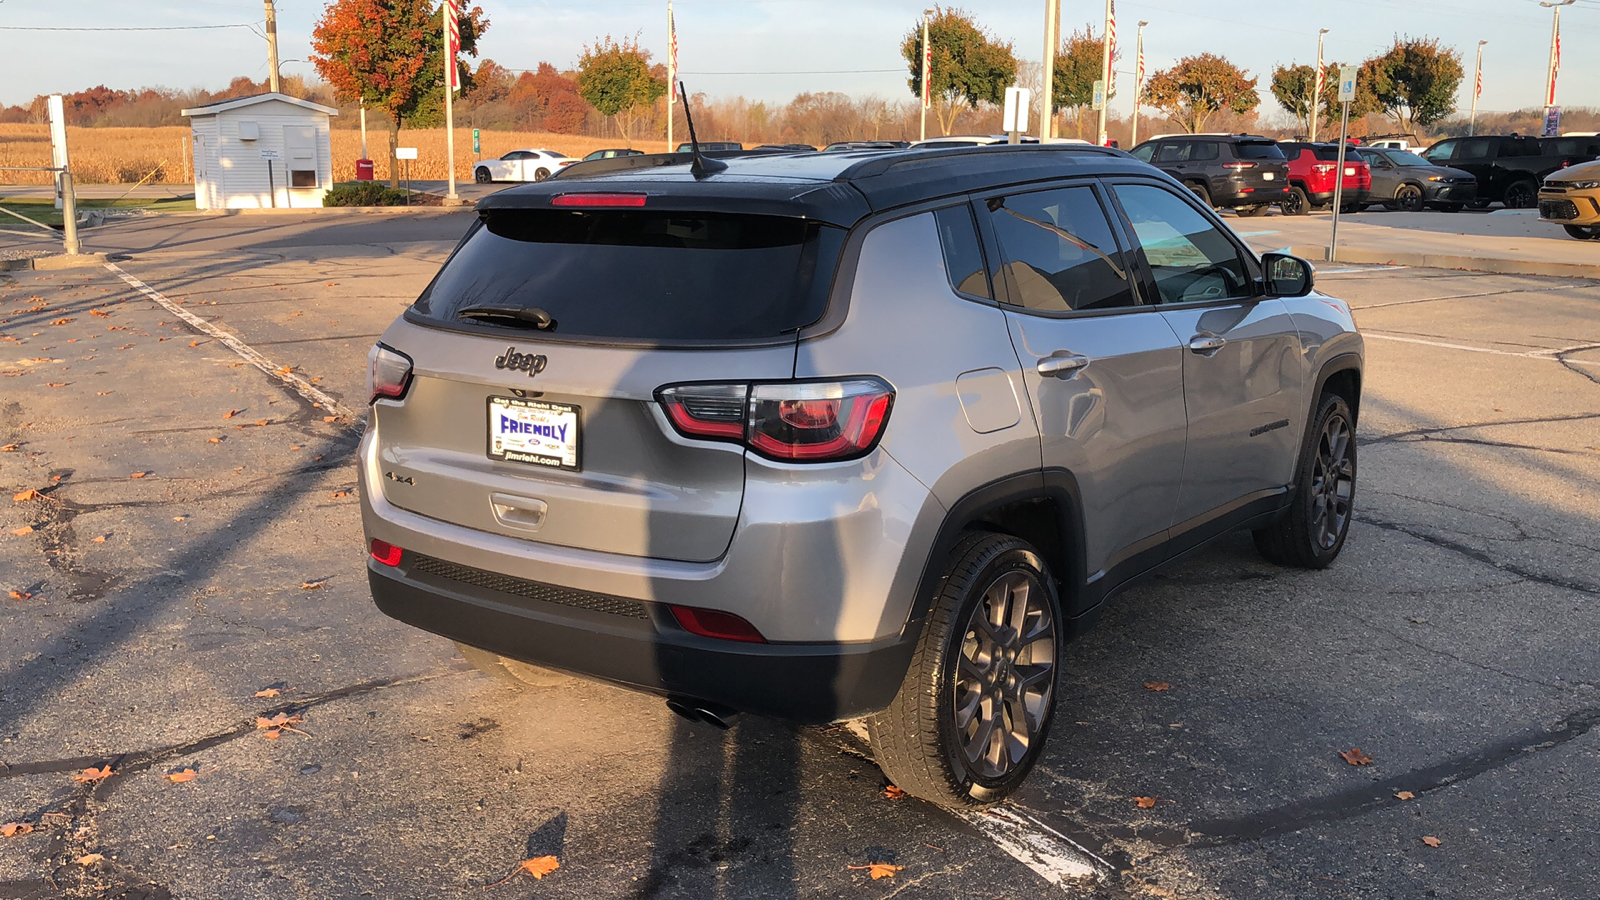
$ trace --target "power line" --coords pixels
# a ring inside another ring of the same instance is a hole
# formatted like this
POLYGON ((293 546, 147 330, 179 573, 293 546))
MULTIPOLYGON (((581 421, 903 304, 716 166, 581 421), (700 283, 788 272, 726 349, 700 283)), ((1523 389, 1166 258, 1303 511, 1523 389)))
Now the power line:
POLYGON ((202 30, 213 29, 240 28, 253 29, 256 23, 235 23, 231 24, 176 26, 94 26, 76 27, 54 26, 24 26, 0 25, 0 30, 11 31, 53 31, 88 32, 156 31, 202 30))
POLYGON ((721 76, 725 75, 754 76, 812 75, 851 74, 903 73, 908 70, 904 67, 885 69, 827 70, 795 70, 760 72, 754 71, 682 72, 678 74, 693 76, 721 76))

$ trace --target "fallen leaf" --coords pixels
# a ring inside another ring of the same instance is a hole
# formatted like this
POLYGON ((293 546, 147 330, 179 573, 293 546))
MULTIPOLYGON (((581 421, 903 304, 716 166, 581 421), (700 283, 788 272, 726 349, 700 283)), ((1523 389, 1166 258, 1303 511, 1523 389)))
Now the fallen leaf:
POLYGON ((224 419, 230 419, 237 415, 241 410, 234 409, 227 412, 221 417, 224 419))
POLYGON ((24 592, 16 590, 9 590, 8 595, 11 599, 19 601, 29 599, 33 596, 30 592, 24 592))
POLYGON ((226 439, 222 436, 214 436, 209 439, 209 443, 221 443, 226 439))
POLYGON ((1352 766, 1364 766, 1372 763, 1372 758, 1366 754, 1358 746, 1348 751, 1339 751, 1339 756, 1352 766))
POLYGON ((30 489, 14 494, 13 499, 15 503, 28 502, 41 496, 37 490, 30 489))
POLYGON ((50 382, 45 384, 48 387, 58 387, 67 386, 68 383, 50 382))
POLYGON ((104 855, 97 853, 90 853, 77 858, 77 863, 83 866, 89 866, 93 864, 104 860, 104 855))
POLYGON ((268 425, 270 420, 257 420, 254 424, 259 427, 268 425))
POLYGON ((197 768, 193 766, 185 766, 178 769, 166 773, 165 778, 173 783, 185 783, 193 780, 198 776, 199 772, 197 768))
POLYGON ((291 374, 293 370, 292 366, 285 365, 276 370, 278 375, 287 375, 291 374))
POLYGON ((265 688, 256 692, 253 696, 257 698, 273 698, 279 696, 281 692, 279 688, 265 688))
POLYGON ((893 878, 897 872, 902 870, 904 866, 899 866, 886 863, 869 863, 871 864, 858 866, 849 864, 847 868, 853 870, 864 870, 868 871, 872 879, 893 878))
POLYGON ((200 340, 193 340, 188 344, 191 348, 199 346, 200 340))
POLYGON ((138 472, 131 473, 129 477, 133 479, 140 479, 145 477, 150 473, 146 471, 140 471, 138 472))
POLYGON ((14 530, 10 533, 17 536, 24 536, 33 532, 35 530, 30 526, 23 526, 14 530))
POLYGON ((306 581, 302 583, 301 588, 303 590, 316 590, 322 588, 325 583, 325 580, 319 580, 317 581, 306 581))
POLYGON ((106 317, 110 317, 111 313, 96 309, 93 309, 89 311, 91 316, 104 318, 106 317))
POLYGON ((337 499, 349 496, 349 491, 341 490, 332 492, 330 496, 334 499, 337 499))
POLYGON ((0 835, 7 838, 18 835, 27 834, 34 830, 33 824, 26 822, 7 822, 0 825, 0 835))
POLYGON ((485 890, 502 885, 510 881, 520 872, 526 873, 537 880, 542 880, 543 877, 559 868, 559 860, 554 855, 549 855, 524 859, 503 880, 483 886, 485 890))
POLYGON ((13 443, 0 446, 0 452, 16 452, 19 446, 13 443))
POLYGON ((894 800, 902 799, 907 796, 906 792, 896 786, 891 784, 886 787, 880 794, 887 799, 894 800))
POLYGON ((1408 791, 1401 791, 1393 795, 1398 799, 1404 801, 1415 799, 1415 793, 1408 791))
POLYGON ((1436 848, 1440 846, 1442 842, 1439 838, 1430 835, 1422 837, 1421 839, 1423 843, 1432 848, 1436 848))
POLYGON ((332 423, 337 421, 338 417, 336 416, 323 416, 323 421, 327 423, 332 423))
POLYGON ((1146 689, 1155 692, 1164 692, 1170 690, 1170 684, 1163 681, 1147 681, 1142 685, 1146 689))
POLYGON ((64 317, 51 322, 51 324, 56 326, 63 325, 73 322, 75 319, 71 317, 64 317))
POLYGON ((258 716, 256 726, 260 730, 264 731, 264 737, 269 740, 277 740, 283 731, 288 731, 307 736, 305 732, 293 727, 302 721, 302 716, 298 714, 279 713, 270 717, 258 716))
POLYGON ((1141 796, 1133 798, 1138 808, 1143 809, 1148 809, 1153 808, 1156 804, 1156 798, 1148 796, 1141 796))
POLYGON ((91 783, 98 782, 110 777, 114 774, 110 765, 107 765, 101 768, 89 768, 85 769, 79 774, 74 776, 74 781, 81 783, 91 783))
POLYGON ((105 543, 108 536, 100 535, 93 538, 92 541, 94 543, 105 543))

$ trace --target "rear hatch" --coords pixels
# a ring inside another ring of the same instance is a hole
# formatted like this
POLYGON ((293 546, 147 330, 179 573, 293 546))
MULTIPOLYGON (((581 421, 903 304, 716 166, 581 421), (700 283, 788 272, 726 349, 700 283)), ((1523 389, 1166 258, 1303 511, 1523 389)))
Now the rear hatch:
MULTIPOLYGON (((1344 190, 1366 190, 1371 188, 1371 175, 1370 164, 1361 158, 1358 150, 1347 147, 1342 178, 1344 190)), ((1326 175, 1330 191, 1334 183, 1332 175, 1339 167, 1339 150, 1336 144, 1329 146, 1318 146, 1314 148, 1316 161, 1313 165, 1315 170, 1326 175)))
POLYGON ((1275 142, 1270 140, 1240 141, 1235 143, 1236 162, 1224 164, 1234 180, 1245 187, 1267 189, 1284 188, 1288 181, 1288 166, 1286 158, 1275 142))
MULTIPOLYGON (((402 399, 375 403, 376 437, 386 499, 403 509, 467 527, 548 544, 643 557, 696 561, 716 560, 729 545, 744 495, 744 460, 741 445, 678 438, 655 399, 658 388, 683 381, 752 381, 793 377, 796 331, 821 317, 844 230, 799 217, 587 205, 583 208, 489 208, 414 306, 386 337, 387 343, 413 360, 413 375, 402 399)), ((623 205, 646 201, 639 193, 611 197, 623 205)))

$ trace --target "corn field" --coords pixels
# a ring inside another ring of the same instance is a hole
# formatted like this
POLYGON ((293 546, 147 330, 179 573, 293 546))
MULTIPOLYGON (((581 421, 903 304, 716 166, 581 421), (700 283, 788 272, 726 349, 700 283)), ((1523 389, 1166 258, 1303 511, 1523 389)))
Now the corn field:
MULTIPOLYGON (((147 178, 150 183, 188 183, 191 179, 192 151, 186 146, 191 131, 183 127, 120 128, 115 127, 67 128, 67 140, 74 177, 79 184, 133 184, 147 178)), ((493 158, 515 149, 545 148, 576 156, 622 144, 619 139, 533 132, 482 131, 480 158, 493 158)), ((0 124, 0 166, 50 166, 50 143, 47 125, 0 124)), ((411 177, 416 180, 443 180, 445 176, 445 128, 401 130, 401 146, 416 147, 419 158, 411 162, 411 177)), ((331 131, 334 178, 339 181, 353 180, 362 140, 358 129, 336 128, 331 131)), ((457 179, 471 181, 473 160, 470 128, 456 130, 457 179)), ((368 130, 368 147, 379 179, 388 179, 387 131, 368 130)), ((0 184, 47 184, 52 180, 47 172, 0 171, 0 184)), ((658 140, 637 143, 641 148, 655 153, 665 146, 658 140)))

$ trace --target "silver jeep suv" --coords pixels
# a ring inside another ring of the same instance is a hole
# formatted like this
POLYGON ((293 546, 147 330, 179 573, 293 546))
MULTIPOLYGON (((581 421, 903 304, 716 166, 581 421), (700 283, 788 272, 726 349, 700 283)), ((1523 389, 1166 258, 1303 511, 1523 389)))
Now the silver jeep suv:
POLYGON ((1068 638, 1090 625, 1110 595, 1163 562, 1235 528, 1253 529, 1263 555, 1281 565, 1323 568, 1339 554, 1352 514, 1363 346, 1346 303, 1313 292, 1310 265, 1280 254, 1258 258, 1179 182, 1121 152, 1078 144, 750 156, 701 163, 682 155, 648 155, 576 164, 558 178, 501 192, 478 203, 479 218, 418 300, 385 333, 370 355, 371 423, 359 454, 371 593, 385 614, 456 641, 476 664, 506 675, 556 669, 659 694, 679 713, 720 724, 737 711, 815 723, 865 717, 881 768, 901 789, 949 806, 996 802, 1020 783, 1040 753, 1055 710, 1056 663, 1068 638))

